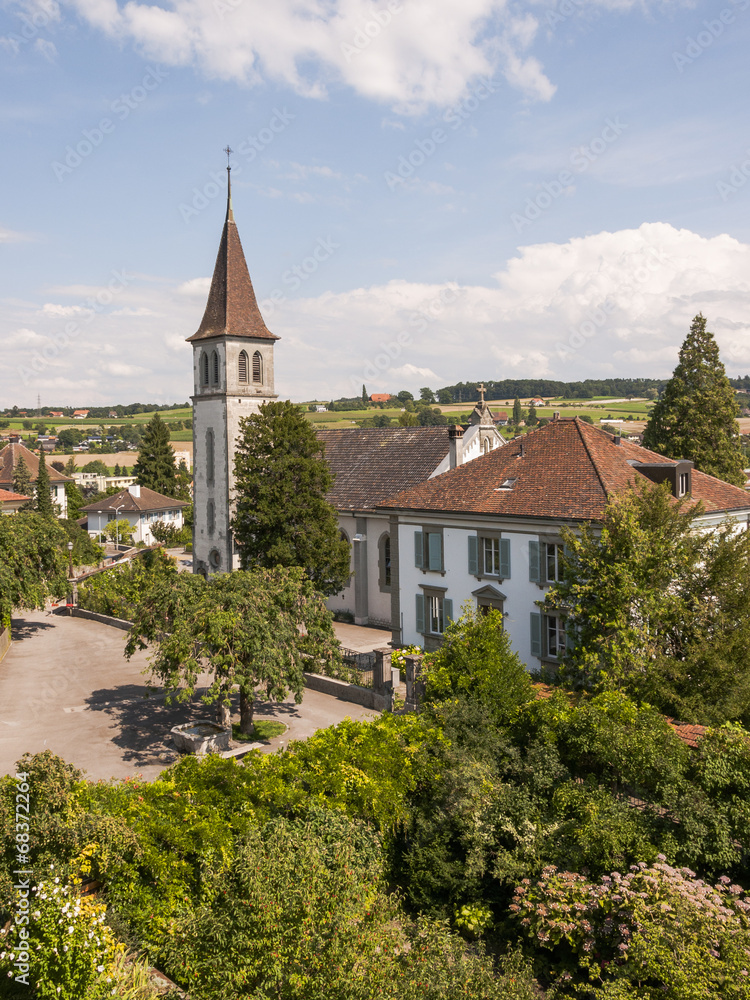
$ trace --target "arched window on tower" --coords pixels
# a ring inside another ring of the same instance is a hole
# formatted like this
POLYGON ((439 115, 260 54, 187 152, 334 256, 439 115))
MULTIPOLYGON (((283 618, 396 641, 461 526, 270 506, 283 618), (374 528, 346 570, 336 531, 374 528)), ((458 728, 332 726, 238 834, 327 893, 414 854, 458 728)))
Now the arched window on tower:
POLYGON ((219 360, 218 353, 213 350, 211 358, 211 367, 212 385, 217 386, 219 385, 219 360))
POLYGON ((206 478, 208 484, 213 484, 214 480, 214 433, 212 429, 206 430, 206 478))
POLYGON ((248 356, 246 351, 242 350, 239 355, 238 362, 238 381, 242 384, 247 384, 248 380, 248 356))
POLYGON ((200 358, 200 382, 202 386, 208 386, 209 382, 209 361, 208 354, 204 351, 203 351, 200 358))
POLYGON ((262 383, 263 379, 262 362, 262 358, 260 352, 256 351, 253 356, 252 363, 252 378, 254 383, 262 383))

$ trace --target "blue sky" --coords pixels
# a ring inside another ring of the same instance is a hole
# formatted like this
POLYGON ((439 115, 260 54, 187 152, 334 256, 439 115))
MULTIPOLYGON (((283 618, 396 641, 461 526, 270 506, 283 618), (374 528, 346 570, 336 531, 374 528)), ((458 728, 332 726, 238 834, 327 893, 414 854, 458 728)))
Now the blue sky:
POLYGON ((232 146, 234 208, 250 271, 268 326, 282 338, 277 347, 277 391, 296 399, 378 391, 501 377, 668 376, 693 314, 704 311, 730 375, 750 372, 750 117, 747 101, 750 1, 702 3, 565 0, 519 4, 481 0, 285 0, 268 6, 252 0, 173 0, 160 6, 141 0, 4 0, 0 6, 0 127, 2 140, 0 405, 67 404, 186 399, 191 391, 190 337, 200 321, 224 216, 226 144, 232 146))

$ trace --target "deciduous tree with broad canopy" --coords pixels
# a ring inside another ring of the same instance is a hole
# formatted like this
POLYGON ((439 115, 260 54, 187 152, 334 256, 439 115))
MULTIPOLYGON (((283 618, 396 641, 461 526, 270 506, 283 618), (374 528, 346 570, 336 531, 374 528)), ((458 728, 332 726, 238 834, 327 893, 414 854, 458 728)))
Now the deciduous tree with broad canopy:
POLYGON ((238 685, 240 694, 241 731, 247 734, 252 730, 254 698, 282 701, 291 691, 298 703, 302 700, 305 670, 313 670, 320 659, 333 660, 339 647, 332 626, 332 615, 326 608, 322 597, 300 567, 278 567, 213 576, 207 581, 198 575, 188 574, 157 582, 137 609, 126 646, 126 657, 151 645, 155 651, 150 663, 152 672, 178 701, 188 700, 195 692, 201 672, 210 672, 212 679, 205 701, 217 703, 219 723, 228 728, 230 720, 230 700, 233 687, 238 685))
POLYGON ((349 577, 350 546, 340 535, 335 510, 325 498, 335 479, 324 457, 324 447, 301 409, 289 402, 262 403, 259 412, 241 420, 235 460, 235 487, 236 511, 231 524, 243 569, 298 566, 303 568, 317 589, 325 595, 341 592, 349 577))
POLYGON ((9 625, 12 611, 18 608, 41 608, 49 596, 63 596, 67 591, 67 545, 68 537, 63 528, 55 519, 30 511, 22 511, 10 516, 0 516, 0 630, 9 625))
POLYGON ((643 446, 673 459, 691 459, 700 471, 739 486, 745 486, 744 463, 740 445, 740 430, 737 422, 738 408, 734 392, 727 378, 713 334, 706 330, 706 319, 699 313, 693 320, 689 333, 681 347, 678 364, 660 399, 653 407, 643 438, 643 446))
POLYGON ((697 523, 703 508, 688 497, 675 501, 667 487, 645 482, 610 500, 600 530, 585 526, 578 532, 563 527, 562 534, 567 547, 565 578, 550 589, 545 606, 565 616, 567 631, 575 637, 574 648, 567 653, 560 671, 565 684, 594 690, 619 689, 656 706, 665 713, 689 721, 714 724, 732 720, 750 721, 750 609, 746 600, 750 587, 750 534, 730 521, 710 530, 697 523))

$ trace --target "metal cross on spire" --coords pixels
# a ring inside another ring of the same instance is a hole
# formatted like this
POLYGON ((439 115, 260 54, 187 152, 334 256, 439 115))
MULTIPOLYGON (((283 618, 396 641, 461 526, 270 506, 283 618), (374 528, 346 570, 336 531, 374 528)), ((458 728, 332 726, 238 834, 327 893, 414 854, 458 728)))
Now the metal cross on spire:
POLYGON ((227 156, 227 170, 228 180, 227 203, 227 219, 233 221, 233 214, 231 196, 231 168, 230 157, 233 151, 228 144, 223 150, 227 156))
POLYGON ((486 389, 483 383, 482 383, 477 386, 477 389, 480 394, 480 403, 483 405, 485 401, 484 396, 486 389))

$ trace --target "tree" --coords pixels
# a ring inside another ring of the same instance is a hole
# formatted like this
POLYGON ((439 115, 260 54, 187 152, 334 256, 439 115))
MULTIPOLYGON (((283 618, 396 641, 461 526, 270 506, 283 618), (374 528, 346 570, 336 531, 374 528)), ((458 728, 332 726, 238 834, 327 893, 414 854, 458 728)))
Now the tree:
POLYGON ((69 477, 72 477, 74 473, 78 471, 77 465, 73 456, 70 456, 65 464, 63 471, 64 474, 69 477))
POLYGON ((745 483, 737 417, 738 408, 734 392, 726 375, 713 334, 706 330, 706 319, 699 313, 693 320, 689 333, 680 350, 678 364, 660 399, 653 406, 643 439, 643 446, 673 459, 691 459, 700 471, 740 486, 745 483))
POLYGON ((435 403, 435 396, 433 391, 428 387, 424 387, 420 389, 420 399, 424 402, 431 404, 435 403))
POLYGON ((399 425, 403 427, 412 426, 417 426, 419 422, 416 413, 405 410, 400 415, 398 419, 399 425))
POLYGON ((90 473, 95 473, 99 475, 108 476, 109 474, 109 468, 101 459, 98 459, 87 462, 80 471, 90 473))
POLYGON ((444 405, 453 404, 453 396, 449 389, 440 389, 438 392, 438 400, 440 404, 444 405))
POLYGON ((366 404, 369 402, 368 394, 367 393, 366 387, 363 383, 362 388, 362 392, 361 394, 362 402, 366 404))
POLYGON ((520 424, 522 419, 522 410, 520 398, 517 395, 514 401, 512 416, 512 421, 517 428, 520 424))
POLYGON ((538 418, 537 416, 536 409, 533 403, 530 403, 528 411, 528 415, 526 421, 527 425, 531 427, 535 426, 538 422, 538 418))
POLYGON ((750 722, 750 613, 745 603, 750 584, 750 535, 727 523, 709 531, 695 523, 702 509, 685 498, 676 502, 666 487, 646 483, 608 501, 600 534, 586 526, 577 534, 564 527, 562 533, 567 548, 565 577, 547 595, 546 606, 566 618, 566 631, 576 643, 564 659, 560 672, 564 683, 593 690, 618 689, 647 700, 671 716, 711 724, 739 718, 750 722))
POLYGON ((23 511, 12 516, 0 517, 0 627, 9 626, 11 612, 17 608, 42 608, 48 596, 63 596, 67 591, 67 536, 57 521, 31 511, 23 511))
POLYGON ((241 420, 235 460, 235 485, 236 511, 231 522, 243 569, 301 566, 323 595, 341 592, 349 577, 350 548, 340 533, 335 511, 325 498, 333 483, 333 476, 324 457, 324 447, 301 410, 288 401, 262 404, 259 412, 241 420))
POLYGON ((42 516, 49 517, 56 517, 55 510, 52 499, 49 472, 47 468, 43 449, 40 449, 39 465, 35 491, 35 508, 42 516))
POLYGON ((438 426, 447 425, 449 418, 436 407, 432 407, 423 404, 416 410, 417 424, 421 426, 438 426))
POLYGON ((114 476, 119 477, 122 473, 122 471, 120 466, 119 463, 116 463, 114 469, 114 476))
POLYGON ((126 648, 127 657, 149 645, 157 647, 149 665, 166 689, 183 702, 194 695, 200 672, 207 670, 214 676, 204 701, 218 703, 219 723, 228 727, 231 690, 237 684, 240 689, 241 732, 251 732, 255 697, 281 701, 292 691, 298 704, 302 699, 305 672, 321 659, 333 659, 338 645, 332 626, 332 617, 319 593, 300 567, 275 567, 214 576, 208 581, 189 573, 154 586, 137 609, 126 648))
POLYGON ((118 543, 129 544, 133 544, 133 527, 127 519, 123 518, 108 522, 104 529, 104 533, 107 538, 118 543))
POLYGON ((133 473, 139 485, 146 487, 166 496, 175 497, 177 488, 174 452, 170 444, 169 429, 157 413, 146 426, 140 446, 138 458, 133 473))
POLYGON ((406 390, 402 390, 397 393, 397 397, 404 405, 407 401, 413 401, 414 397, 412 393, 406 390))
POLYGON ((481 701, 500 725, 509 722, 519 706, 531 700, 533 696, 529 674, 517 655, 511 648, 508 633, 504 630, 502 612, 492 609, 486 615, 483 609, 472 608, 467 605, 459 619, 450 623, 446 629, 444 641, 439 650, 425 657, 426 700, 435 702, 457 697, 467 697, 481 701))
POLYGON ((13 491, 23 496, 32 497, 32 483, 30 471, 22 454, 13 471, 13 491))

